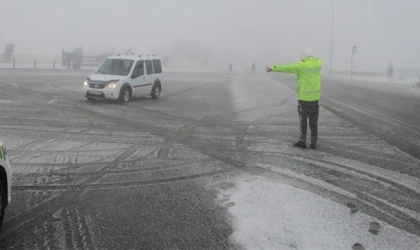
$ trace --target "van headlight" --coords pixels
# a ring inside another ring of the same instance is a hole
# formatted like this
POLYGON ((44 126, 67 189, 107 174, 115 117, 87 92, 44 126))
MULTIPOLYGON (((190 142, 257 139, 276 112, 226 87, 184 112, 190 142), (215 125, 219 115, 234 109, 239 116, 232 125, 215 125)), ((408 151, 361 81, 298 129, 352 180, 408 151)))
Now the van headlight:
POLYGON ((108 84, 108 88, 113 89, 115 89, 117 86, 117 82, 111 82, 108 84))
POLYGON ((83 86, 86 87, 88 86, 88 81, 86 79, 83 83, 83 86))

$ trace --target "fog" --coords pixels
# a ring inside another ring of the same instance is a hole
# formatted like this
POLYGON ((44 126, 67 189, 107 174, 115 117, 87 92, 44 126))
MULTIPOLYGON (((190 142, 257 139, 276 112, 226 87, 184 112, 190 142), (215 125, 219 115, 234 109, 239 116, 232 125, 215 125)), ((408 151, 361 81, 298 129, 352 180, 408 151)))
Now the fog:
MULTIPOLYGON (((91 0, 87 1, 77 0, 68 1, 44 0, 0 0, 0 46, 13 41, 17 44, 16 53, 55 55, 60 54, 62 49, 71 50, 78 46, 82 46, 86 54, 124 51, 129 48, 136 52, 162 51, 176 41, 183 40, 197 44, 203 48, 209 55, 224 57, 232 61, 250 64, 254 61, 265 63, 277 63, 297 61, 301 52, 307 48, 312 48, 316 55, 323 59, 327 68, 330 64, 332 0, 216 0, 208 1, 186 0, 136 0, 91 0)), ((359 70, 384 71, 389 63, 393 62, 396 68, 409 68, 420 67, 417 57, 420 47, 420 34, 418 30, 420 2, 415 0, 336 0, 334 20, 334 69, 347 69, 350 65, 351 46, 357 46, 359 51, 355 56, 355 61, 359 70)))

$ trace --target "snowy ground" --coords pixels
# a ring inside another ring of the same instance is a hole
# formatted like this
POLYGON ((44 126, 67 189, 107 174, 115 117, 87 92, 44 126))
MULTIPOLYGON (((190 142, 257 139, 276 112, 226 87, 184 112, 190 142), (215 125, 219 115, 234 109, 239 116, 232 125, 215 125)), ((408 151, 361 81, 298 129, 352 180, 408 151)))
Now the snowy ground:
POLYGON ((418 249, 420 245, 420 237, 407 233, 362 212, 351 213, 351 209, 345 205, 339 204, 307 191, 261 177, 255 177, 247 175, 235 179, 236 187, 221 193, 220 199, 229 196, 229 211, 233 217, 233 223, 236 229, 231 238, 248 249, 350 249, 358 243, 366 249, 418 249), (371 230, 375 223, 379 223, 378 232, 366 233, 371 230))
MULTIPOLYGON (((414 249, 419 244, 420 228, 420 160, 410 152, 420 149, 416 126, 417 119, 410 112, 402 122, 383 123, 383 116, 395 111, 395 117, 404 115, 403 105, 383 106, 384 110, 375 110, 373 115, 359 106, 363 102, 377 104, 368 98, 374 93, 384 96, 382 92, 353 91, 355 95, 339 96, 346 106, 339 106, 343 119, 328 108, 321 108, 319 147, 317 151, 294 149, 291 145, 297 138, 296 95, 286 80, 275 81, 265 75, 228 77, 214 72, 191 72, 171 71, 165 76, 164 91, 160 99, 141 98, 124 105, 108 102, 87 102, 83 97, 81 84, 87 72, 70 73, 19 71, 4 71, 0 75, 0 139, 6 143, 14 170, 12 202, 8 208, 0 237, 0 248, 31 249, 49 248, 106 249, 153 248, 166 249, 234 249, 350 249, 359 242, 366 249, 414 249), (353 122, 354 108, 370 116, 373 121, 382 123, 380 132, 408 137, 411 132, 410 147, 404 148, 393 138, 366 130, 366 124, 353 122), (370 232, 370 222, 379 222, 379 232, 370 232), (349 206, 358 211, 351 215, 349 206)), ((327 95, 346 91, 347 85, 342 84, 327 95)), ((414 105, 416 99, 411 96, 407 103, 414 105)))

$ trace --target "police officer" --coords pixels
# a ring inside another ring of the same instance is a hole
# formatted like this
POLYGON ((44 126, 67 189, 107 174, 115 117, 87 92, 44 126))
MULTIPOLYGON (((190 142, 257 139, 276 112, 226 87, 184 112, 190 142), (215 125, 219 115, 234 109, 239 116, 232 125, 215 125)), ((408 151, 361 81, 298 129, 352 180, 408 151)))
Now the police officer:
POLYGON ((297 74, 298 78, 298 86, 297 90, 298 102, 298 111, 300 123, 300 134, 298 142, 293 144, 295 147, 302 148, 306 148, 307 121, 309 118, 309 124, 311 131, 311 142, 310 147, 315 150, 318 138, 318 129, 319 101, 321 97, 321 76, 322 60, 315 58, 312 53, 312 50, 308 49, 303 54, 300 62, 295 64, 278 65, 266 68, 266 72, 277 72, 297 74))
POLYGON ((251 75, 249 74, 253 73, 255 77, 256 72, 255 69, 255 62, 253 62, 252 65, 251 70, 248 75, 251 75))
POLYGON ((234 74, 233 71, 233 66, 232 62, 229 66, 228 76, 229 75, 231 74, 232 76, 234 74))

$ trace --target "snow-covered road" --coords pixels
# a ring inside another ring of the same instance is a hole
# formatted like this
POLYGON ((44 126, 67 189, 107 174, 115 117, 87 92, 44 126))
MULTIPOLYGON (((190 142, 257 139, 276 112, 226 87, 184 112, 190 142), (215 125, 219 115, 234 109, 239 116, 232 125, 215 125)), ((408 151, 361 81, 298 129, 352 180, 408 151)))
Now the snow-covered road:
POLYGON ((318 151, 296 149, 290 146, 296 140, 298 132, 296 98, 292 89, 264 75, 254 77, 240 76, 229 78, 216 72, 170 72, 166 77, 161 98, 157 100, 141 99, 122 105, 106 102, 87 102, 82 96, 81 83, 86 75, 51 72, 3 72, 0 76, 1 91, 0 96, 0 140, 6 143, 14 170, 12 203, 7 209, 0 245, 5 248, 67 248, 125 249, 130 248, 191 249, 350 249, 357 243, 368 249, 413 249, 420 244, 420 160, 353 123, 338 117, 326 109, 321 109, 319 125, 320 137, 318 151), (369 232, 372 222, 380 223, 377 234, 369 232), (352 214, 349 206, 358 211, 352 214))

